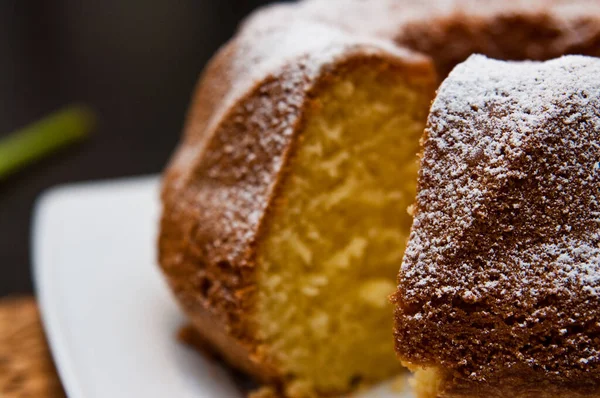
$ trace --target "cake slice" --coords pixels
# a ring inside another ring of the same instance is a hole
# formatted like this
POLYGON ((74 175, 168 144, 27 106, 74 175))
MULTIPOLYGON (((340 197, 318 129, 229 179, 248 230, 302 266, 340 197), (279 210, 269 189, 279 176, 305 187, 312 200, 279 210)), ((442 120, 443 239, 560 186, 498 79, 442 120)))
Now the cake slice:
POLYGON ((415 383, 420 397, 531 397, 600 397, 600 59, 571 55, 547 62, 501 62, 474 55, 454 69, 441 86, 431 108, 421 162, 414 221, 401 270, 396 298, 396 349, 403 362, 417 371, 415 383))
POLYGON ((406 208, 414 201, 418 163, 416 154, 437 80, 432 65, 426 58, 372 39, 352 37, 315 22, 284 21, 303 25, 295 28, 274 30, 283 23, 272 14, 264 24, 254 26, 251 46, 237 41, 224 49, 207 69, 202 85, 192 109, 185 140, 165 177, 164 205, 159 246, 161 265, 176 296, 203 339, 233 365, 257 377, 288 397, 341 394, 358 386, 390 377, 402 370, 393 350, 393 308, 387 297, 395 291, 397 271, 412 222, 406 208), (222 71, 247 65, 229 65, 231 51, 250 51, 260 57, 261 46, 269 46, 269 40, 290 53, 274 66, 269 59, 244 72, 268 78, 252 81, 247 74, 230 98, 225 113, 214 113, 214 101, 222 101, 222 85, 238 84, 222 71), (272 68, 272 76, 263 68, 272 68))

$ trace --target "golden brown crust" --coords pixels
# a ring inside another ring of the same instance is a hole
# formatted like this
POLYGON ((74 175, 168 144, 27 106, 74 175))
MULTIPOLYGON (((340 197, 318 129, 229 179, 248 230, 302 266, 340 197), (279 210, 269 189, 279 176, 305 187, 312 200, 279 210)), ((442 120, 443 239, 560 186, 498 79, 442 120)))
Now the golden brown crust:
POLYGON ((50 355, 43 331, 37 306, 34 299, 30 297, 6 298, 0 300, 0 396, 4 398, 31 397, 43 397, 54 398, 65 397, 62 387, 50 355))
POLYGON ((407 73, 428 73, 431 67, 427 59, 393 44, 411 47, 430 55, 442 74, 474 51, 510 58, 547 58, 566 52, 599 53, 600 13, 597 2, 579 1, 596 6, 577 11, 561 12, 567 2, 555 1, 528 2, 514 1, 504 7, 492 6, 493 2, 454 1, 450 2, 394 1, 382 0, 378 2, 313 0, 297 4, 272 7, 255 14, 243 25, 238 35, 217 54, 203 74, 190 109, 182 143, 165 174, 162 193, 163 211, 159 241, 159 261, 178 300, 198 330, 234 365, 264 380, 281 380, 276 367, 261 356, 252 319, 254 299, 254 250, 265 219, 276 198, 276 187, 285 174, 285 168, 312 95, 317 95, 320 82, 344 62, 362 62, 375 56, 382 62, 410 65, 407 73), (370 14, 372 23, 362 23, 370 14), (345 12, 341 19, 338 11, 343 8, 345 12))

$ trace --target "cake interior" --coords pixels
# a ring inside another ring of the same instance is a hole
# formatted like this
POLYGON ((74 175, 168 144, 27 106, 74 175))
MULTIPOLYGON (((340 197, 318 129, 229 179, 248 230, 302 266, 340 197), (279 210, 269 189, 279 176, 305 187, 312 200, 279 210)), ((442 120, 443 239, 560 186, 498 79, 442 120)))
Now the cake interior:
POLYGON ((396 279, 412 220, 406 209, 412 204, 415 197, 418 165, 416 156, 433 92, 431 76, 421 73, 416 76, 389 64, 378 61, 342 67, 323 84, 311 104, 286 178, 282 183, 273 212, 269 215, 263 239, 258 248, 257 335, 263 344, 260 352, 276 364, 290 380, 287 393, 292 396, 310 396, 309 390, 325 394, 343 391, 391 376, 402 370, 394 353, 392 330, 393 309, 387 298, 396 290, 396 279))
POLYGON ((426 368, 410 368, 414 372, 410 382, 411 387, 415 396, 419 398, 437 398, 440 388, 442 382, 442 378, 436 368, 430 367, 426 368))

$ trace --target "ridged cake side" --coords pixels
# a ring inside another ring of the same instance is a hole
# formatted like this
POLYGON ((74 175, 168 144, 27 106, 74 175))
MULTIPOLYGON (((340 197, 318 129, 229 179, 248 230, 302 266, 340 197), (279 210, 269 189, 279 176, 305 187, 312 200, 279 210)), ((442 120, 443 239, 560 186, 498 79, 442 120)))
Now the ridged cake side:
POLYGON ((455 69, 442 85, 431 108, 421 164, 415 219, 399 277, 396 317, 396 349, 403 360, 409 364, 436 368, 441 379, 439 397, 531 397, 600 396, 600 78, 600 58, 569 56, 542 63, 510 63, 473 56, 455 69))

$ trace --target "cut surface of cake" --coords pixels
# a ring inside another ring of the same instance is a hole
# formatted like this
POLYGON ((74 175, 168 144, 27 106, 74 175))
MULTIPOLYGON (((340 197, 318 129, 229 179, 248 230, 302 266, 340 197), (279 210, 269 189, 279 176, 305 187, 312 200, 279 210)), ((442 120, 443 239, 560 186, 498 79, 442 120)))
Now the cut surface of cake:
POLYGON ((490 1, 455 0, 433 1, 401 0, 309 0, 259 9, 243 23, 235 37, 220 50, 206 67, 191 104, 182 141, 165 173, 162 193, 163 209, 159 242, 159 260, 170 286, 199 335, 230 364, 249 373, 287 397, 306 397, 338 394, 391 375, 401 369, 393 351, 393 309, 385 297, 395 290, 397 273, 412 221, 406 209, 415 199, 419 142, 436 86, 449 70, 475 52, 506 59, 547 59, 567 53, 600 54, 600 3, 593 0, 490 1))
POLYGON ((380 380, 399 371, 399 364, 393 354, 391 310, 388 298, 396 289, 395 278, 412 220, 406 211, 396 211, 408 207, 415 198, 418 142, 423 130, 423 111, 431 99, 433 75, 417 75, 407 80, 397 67, 376 61, 343 67, 327 79, 319 94, 310 102, 299 144, 290 161, 288 175, 281 184, 279 196, 265 227, 264 236, 257 248, 257 282, 261 287, 257 297, 257 325, 260 339, 265 344, 263 353, 278 363, 285 372, 310 383, 323 393, 343 391, 355 384, 380 380))
POLYGON ((456 67, 440 87, 430 112, 420 169, 415 218, 400 274, 396 314, 396 349, 403 361, 418 372, 416 383, 423 397, 600 397, 600 78, 600 58, 569 56, 545 62, 505 62, 474 56, 456 67))

